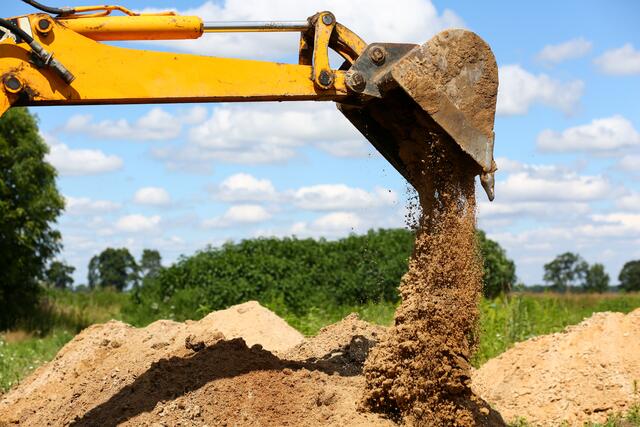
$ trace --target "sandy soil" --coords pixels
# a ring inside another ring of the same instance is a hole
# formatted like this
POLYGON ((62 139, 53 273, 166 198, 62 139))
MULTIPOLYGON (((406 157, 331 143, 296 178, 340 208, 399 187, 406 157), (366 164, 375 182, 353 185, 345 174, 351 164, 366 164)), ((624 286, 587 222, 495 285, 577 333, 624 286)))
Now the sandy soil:
MULTIPOLYGON (((102 426, 128 425, 133 426, 394 426, 394 421, 364 411, 361 402, 365 385, 362 369, 369 350, 388 333, 387 329, 363 322, 354 315, 323 329, 315 338, 305 339, 274 314, 253 301, 208 316, 201 321, 182 323, 161 320, 141 330, 116 321, 87 328, 62 349, 53 361, 39 368, 28 378, 4 396, 0 402, 0 426, 41 426, 45 425, 102 426), (254 346, 248 347, 237 331, 242 331, 254 346), (251 328, 256 318, 263 319, 260 328, 251 328), (274 353, 263 348, 261 342, 270 343, 274 353), (290 344, 281 346, 280 339, 290 344)), ((473 390, 485 399, 508 420, 523 416, 535 425, 554 426, 565 420, 571 425, 580 425, 587 420, 602 421, 608 412, 623 411, 640 398, 634 391, 634 382, 640 382, 640 309, 630 314, 600 313, 561 333, 535 338, 522 343, 487 363, 472 374, 473 390)))
POLYGON ((534 338, 518 344, 503 354, 489 361, 473 374, 474 389, 487 400, 508 420, 524 416, 531 424, 540 426, 559 425, 565 420, 570 425, 582 426, 586 421, 603 422, 610 412, 624 412, 634 403, 640 403, 640 308, 627 315, 616 313, 598 313, 578 325, 568 328, 563 332, 534 338))
POLYGON ((0 424, 27 426, 60 425, 87 426, 143 425, 152 426, 183 426, 226 425, 241 426, 394 425, 380 416, 358 412, 357 407, 365 383, 361 374, 364 359, 382 328, 366 324, 353 315, 321 332, 315 338, 307 340, 273 313, 253 301, 212 314, 197 322, 158 321, 141 330, 116 321, 89 327, 64 347, 53 361, 41 367, 0 401, 0 424))

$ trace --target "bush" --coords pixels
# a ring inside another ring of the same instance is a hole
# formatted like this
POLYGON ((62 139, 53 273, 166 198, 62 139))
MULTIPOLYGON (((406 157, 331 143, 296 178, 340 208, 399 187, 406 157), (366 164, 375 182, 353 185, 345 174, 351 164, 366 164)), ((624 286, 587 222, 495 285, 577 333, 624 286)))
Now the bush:
POLYGON ((181 319, 199 317, 211 311, 253 299, 265 304, 282 306, 297 314, 306 313, 309 308, 330 305, 355 305, 373 301, 398 301, 397 286, 406 269, 413 244, 413 233, 403 229, 373 231, 361 236, 353 235, 337 241, 289 238, 263 238, 225 244, 220 248, 209 247, 190 257, 184 257, 171 267, 159 271, 155 278, 146 281, 140 289, 134 290, 133 305, 128 311, 142 324, 159 317, 181 319))
MULTIPOLYGON (((209 247, 190 257, 183 257, 173 266, 158 271, 154 277, 147 278, 141 287, 133 290, 133 297, 125 312, 133 322, 142 325, 159 318, 182 319, 203 317, 206 313, 250 300, 257 300, 263 304, 297 315, 305 315, 312 307, 351 306, 379 302, 397 303, 399 299, 397 288, 403 275, 406 271, 414 240, 413 232, 405 229, 371 230, 365 235, 354 235, 335 241, 289 238, 261 238, 226 244, 219 248, 209 247)), ((485 293, 491 297, 509 291, 516 279, 514 265, 500 246, 479 232, 480 248, 485 258, 485 293)))

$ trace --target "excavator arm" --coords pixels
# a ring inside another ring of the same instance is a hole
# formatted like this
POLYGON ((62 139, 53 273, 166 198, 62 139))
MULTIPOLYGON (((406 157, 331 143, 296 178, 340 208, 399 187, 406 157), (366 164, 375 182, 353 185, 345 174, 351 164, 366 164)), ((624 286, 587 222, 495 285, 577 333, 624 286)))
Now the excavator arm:
POLYGON ((0 20, 0 115, 13 106, 265 101, 333 101, 344 114, 392 165, 408 180, 412 182, 405 153, 429 141, 429 133, 437 132, 451 138, 468 155, 489 197, 493 200, 493 127, 498 80, 495 59, 489 47, 474 33, 463 30, 445 30, 423 45, 383 43, 367 44, 343 25, 329 12, 320 12, 304 21, 274 22, 204 22, 197 16, 178 16, 173 13, 139 14, 120 6, 95 6, 57 9, 45 7, 32 0, 22 0, 47 12, 0 20), (291 64, 124 48, 102 42, 109 41, 197 39, 207 33, 228 32, 274 32, 299 32, 298 63, 291 64), (329 49, 338 53, 345 61, 339 69, 332 69, 329 62, 329 49))

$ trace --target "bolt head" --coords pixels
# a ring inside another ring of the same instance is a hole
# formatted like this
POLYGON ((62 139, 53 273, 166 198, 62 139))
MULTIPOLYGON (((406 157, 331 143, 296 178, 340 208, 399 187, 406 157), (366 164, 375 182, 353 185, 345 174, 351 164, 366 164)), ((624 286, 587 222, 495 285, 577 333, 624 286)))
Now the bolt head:
POLYGON ((363 75, 359 72, 355 71, 355 72, 348 74, 346 81, 348 87, 352 90, 356 92, 361 92, 365 89, 366 85, 366 81, 363 75))
POLYGON ((10 76, 5 77, 3 82, 6 89, 8 91, 12 93, 17 93, 21 91, 22 89, 22 82, 16 77, 12 75, 8 75, 10 76))
POLYGON ((333 16, 329 14, 326 14, 322 16, 322 22, 326 25, 330 25, 332 24, 334 20, 333 16))
POLYGON ((41 33, 46 34, 50 32, 52 28, 50 20, 46 18, 43 18, 38 21, 38 31, 41 33))
POLYGON ((370 58, 375 64, 380 65, 384 63, 386 57, 386 53, 384 49, 382 47, 376 46, 370 50, 369 54, 370 58))
POLYGON ((328 71, 324 70, 320 72, 319 77, 319 83, 323 86, 330 86, 333 82, 333 75, 328 71))

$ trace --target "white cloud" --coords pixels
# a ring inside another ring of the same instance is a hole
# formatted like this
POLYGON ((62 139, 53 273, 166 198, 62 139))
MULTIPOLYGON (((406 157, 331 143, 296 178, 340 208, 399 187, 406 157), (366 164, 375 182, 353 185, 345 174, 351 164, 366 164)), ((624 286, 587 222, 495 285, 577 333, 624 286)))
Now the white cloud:
POLYGON ((230 201, 234 202, 241 201, 264 201, 273 200, 277 195, 276 191, 270 180, 266 179, 259 179, 249 174, 243 173, 239 173, 228 177, 224 180, 215 188, 214 193, 217 199, 225 201, 230 201))
POLYGON ((628 43, 619 48, 607 51, 599 57, 594 60, 594 62, 603 73, 611 75, 629 75, 640 74, 640 51, 635 49, 631 43, 628 43))
POLYGON ((297 222, 291 228, 291 234, 301 237, 333 236, 338 235, 343 236, 351 232, 362 231, 364 223, 363 219, 355 213, 351 212, 344 212, 340 211, 327 214, 320 217, 311 222, 297 222))
POLYGON ((203 221, 203 226, 210 228, 226 227, 235 225, 250 224, 265 221, 271 218, 271 214, 263 207, 259 205, 254 205, 247 204, 243 205, 239 205, 231 206, 223 215, 203 221))
POLYGON ((120 231, 133 233, 142 232, 147 232, 156 230, 161 221, 161 217, 157 215, 153 216, 146 216, 138 214, 122 216, 116 223, 116 228, 120 231))
POLYGON ((72 116, 60 130, 67 132, 87 134, 94 138, 99 139, 151 140, 167 140, 176 138, 180 135, 183 125, 187 124, 194 125, 202 122, 206 117, 206 109, 200 106, 196 106, 177 114, 172 114, 159 107, 154 107, 141 117, 132 123, 125 119, 94 121, 91 115, 81 114, 72 116))
POLYGON ((121 169, 123 165, 122 159, 114 155, 108 155, 99 150, 91 149, 72 149, 65 144, 55 143, 50 146, 50 151, 45 159, 54 166, 62 176, 77 176, 98 174, 110 172, 121 169))
POLYGON ((65 212, 69 215, 79 215, 98 214, 102 214, 115 211, 121 208, 120 204, 112 201, 104 200, 94 200, 84 197, 79 198, 70 196, 65 196, 65 212))
POLYGON ((537 139, 537 147, 545 151, 561 152, 576 151, 610 151, 626 147, 640 145, 640 134, 629 120, 619 115, 615 115, 609 118, 595 119, 589 124, 568 128, 560 133, 548 129, 541 132, 537 139))
POLYGON ((627 172, 640 173, 640 155, 627 155, 622 157, 618 163, 618 168, 627 172))
POLYGON ((497 114, 504 115, 525 115, 533 104, 540 104, 559 109, 568 114, 574 111, 584 90, 584 83, 578 79, 566 83, 555 80, 544 74, 534 75, 525 70, 519 65, 506 65, 499 68, 499 77, 500 83, 498 93, 497 114))
MULTIPOLYGON (((201 124, 190 129, 188 142, 182 146, 152 150, 154 157, 164 161, 169 168, 201 171, 210 169, 214 161, 247 164, 259 164, 283 162, 295 156, 297 149, 303 146, 314 146, 335 155, 353 156, 359 153, 353 147, 367 144, 364 138, 332 104, 312 102, 302 103, 235 105, 224 104, 213 109, 211 117, 201 124)), ((361 155, 366 155, 366 150, 362 149, 361 155)))
POLYGON ((624 196, 618 199, 616 203, 617 207, 623 210, 633 211, 640 212, 640 193, 633 193, 624 196))
POLYGON ((142 205, 163 206, 169 205, 171 202, 171 198, 168 192, 164 188, 158 187, 145 187, 137 190, 134 196, 134 202, 142 205))
MULTIPOLYGON (((390 13, 388 0, 324 0, 312 2, 306 2, 294 0, 275 0, 267 2, 258 0, 228 0, 224 2, 207 1, 195 8, 180 10, 180 14, 201 16, 205 21, 303 20, 321 10, 330 10, 335 14, 338 21, 345 25, 368 42, 387 42, 424 43, 435 33, 445 28, 465 26, 462 20, 453 12, 446 9, 439 13, 430 0, 403 0, 402 7, 397 7, 390 13)), ((249 34, 236 33, 206 35, 196 40, 157 42, 163 45, 201 54, 230 57, 264 58, 275 59, 296 55, 299 35, 294 33, 249 34)))
POLYGON ((547 45, 538 53, 537 57, 540 61, 548 63, 558 63, 566 60, 579 58, 587 54, 592 49, 592 43, 582 37, 578 37, 559 44, 551 45, 547 45))
POLYGON ((330 210, 356 210, 369 209, 392 205, 396 203, 398 198, 396 193, 392 191, 377 187, 371 192, 359 188, 355 188, 342 184, 325 184, 299 188, 291 193, 294 205, 302 209, 319 211, 330 210))
MULTIPOLYGON (((534 201, 569 201, 579 202, 590 201, 608 198, 612 195, 612 188, 607 179, 601 176, 585 176, 572 173, 568 173, 556 176, 542 176, 529 172, 520 172, 509 175, 506 180, 496 182, 496 194, 507 200, 534 201)), ((554 209, 550 204, 549 209, 554 209)))

